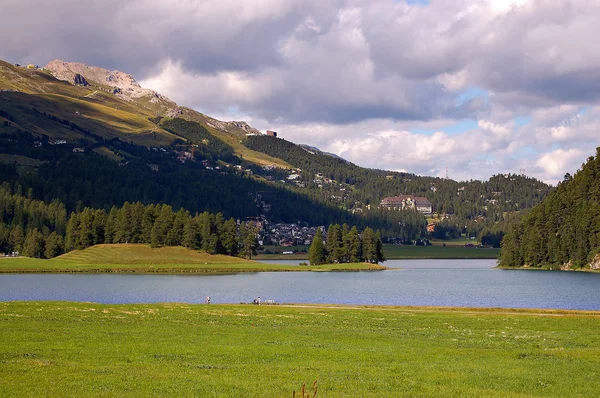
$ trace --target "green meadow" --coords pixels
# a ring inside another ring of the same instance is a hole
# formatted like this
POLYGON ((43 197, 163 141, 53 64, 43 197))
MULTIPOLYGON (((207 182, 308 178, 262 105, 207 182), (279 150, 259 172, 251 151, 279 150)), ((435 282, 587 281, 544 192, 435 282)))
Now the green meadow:
POLYGON ((0 259, 0 273, 27 273, 32 272, 47 273, 76 272, 99 273, 111 272, 120 273, 220 273, 241 272, 288 271, 292 272, 303 271, 346 271, 377 270, 386 269, 381 266, 363 263, 349 264, 334 264, 306 267, 266 264, 241 258, 222 255, 214 255, 181 247, 170 247, 152 248, 148 245, 142 244, 103 244, 94 246, 81 250, 73 251, 52 259, 37 259, 24 257, 0 259))
POLYGON ((156 304, 140 305, 110 305, 63 302, 0 302, 0 396, 184 396, 219 397, 292 397, 294 390, 297 398, 304 381, 312 394, 314 381, 320 397, 396 397, 400 396, 445 397, 596 397, 600 388, 600 312, 421 308, 156 304))

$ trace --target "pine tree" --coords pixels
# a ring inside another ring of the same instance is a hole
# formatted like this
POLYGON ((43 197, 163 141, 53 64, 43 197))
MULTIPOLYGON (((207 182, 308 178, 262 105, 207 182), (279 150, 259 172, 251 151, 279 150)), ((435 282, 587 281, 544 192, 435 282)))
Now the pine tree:
POLYGON ((214 228, 213 233, 216 234, 217 238, 216 253, 221 254, 226 254, 223 246, 222 237, 224 225, 225 221, 222 213, 219 212, 215 215, 214 220, 214 228))
POLYGON ((92 236, 93 244, 99 244, 104 243, 105 239, 105 227, 107 220, 107 216, 105 210, 96 210, 93 215, 92 230, 92 236))
POLYGON ((202 250, 203 250, 210 254, 216 254, 218 247, 218 238, 215 223, 215 216, 207 212, 205 212, 200 215, 200 231, 202 239, 202 250))
POLYGON ((114 243, 130 243, 132 240, 134 228, 134 224, 132 222, 132 207, 129 202, 125 202, 122 207, 118 211, 117 216, 114 228, 114 237, 113 239, 114 243))
POLYGON ((151 233, 155 218, 155 205, 152 204, 145 207, 144 212, 142 217, 140 237, 140 242, 145 243, 151 243, 151 233))
POLYGON ((56 257, 64 252, 64 241, 61 235, 59 235, 55 232, 53 232, 46 238, 45 249, 45 258, 51 258, 56 257))
POLYGON ((250 223, 243 223, 240 227, 240 234, 242 242, 242 247, 241 254, 246 258, 251 259, 253 255, 256 255, 256 250, 258 246, 257 233, 255 226, 250 223))
POLYGON ((384 254, 383 243, 381 239, 381 235, 379 231, 375 234, 375 262, 377 263, 381 263, 385 261, 386 261, 385 255, 384 254))
POLYGON ((340 262, 346 263, 350 261, 350 241, 349 243, 350 235, 350 228, 347 223, 343 223, 341 230, 341 236, 342 242, 340 250, 340 262))
POLYGON ((34 229, 29 231, 23 245, 23 255, 30 257, 39 258, 44 258, 44 249, 45 241, 44 237, 38 229, 34 228, 34 229))
POLYGON ((231 218, 223 224, 221 235, 221 244, 223 248, 224 254, 232 256, 238 255, 239 251, 238 233, 237 226, 235 219, 231 218))
MULTIPOLYGON (((107 217, 105 227, 104 239, 104 243, 110 244, 115 242, 115 231, 117 226, 118 210, 116 206, 113 206, 110 211, 107 217)), ((67 246, 67 250, 69 250, 68 245, 67 246)))
POLYGON ((353 226, 349 232, 347 236, 346 242, 348 253, 348 261, 352 263, 357 263, 362 261, 362 246, 360 237, 356 226, 353 226))
POLYGON ((326 263, 326 252, 322 236, 322 232, 320 228, 317 228, 317 231, 313 240, 311 246, 309 250, 309 260, 311 265, 318 265, 326 263))
POLYGON ((182 246, 195 250, 199 250, 201 247, 201 236, 199 227, 198 222, 196 218, 189 217, 187 220, 184 229, 182 246))
POLYGON ((362 239, 363 257, 366 262, 375 263, 377 259, 377 244, 374 231, 369 226, 362 232, 362 239))
POLYGON ((89 208, 85 208, 78 216, 79 221, 78 230, 78 248, 82 249, 94 245, 94 234, 93 227, 94 215, 94 211, 89 208))
POLYGON ((328 229, 327 234, 327 241, 326 245, 328 256, 328 263, 341 263, 343 260, 343 244, 342 240, 341 229, 338 224, 331 224, 328 229))
POLYGON ((167 233, 167 236, 165 242, 166 246, 177 246, 181 245, 183 240, 184 228, 186 224, 188 218, 190 218, 189 214, 183 209, 181 209, 174 215, 172 223, 167 233))
POLYGON ((9 236, 9 245, 12 251, 16 251, 18 252, 22 251, 23 246, 25 239, 24 231, 20 224, 12 229, 9 236))
POLYGON ((72 212, 67 223, 66 233, 65 244, 66 251, 77 250, 82 248, 80 240, 79 215, 78 213, 72 212))
POLYGON ((160 212, 154 223, 151 233, 151 241, 150 243, 152 247, 159 247, 165 245, 166 239, 167 234, 172 225, 174 215, 171 206, 167 205, 161 205, 160 212))

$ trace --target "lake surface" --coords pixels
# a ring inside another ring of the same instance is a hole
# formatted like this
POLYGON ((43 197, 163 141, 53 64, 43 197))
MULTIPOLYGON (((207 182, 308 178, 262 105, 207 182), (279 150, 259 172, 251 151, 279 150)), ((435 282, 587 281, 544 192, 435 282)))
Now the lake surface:
POLYGON ((0 301, 27 300, 58 300, 109 303, 140 303, 173 302, 203 303, 205 296, 210 295, 213 303, 231 303, 250 302, 256 297, 275 300, 280 303, 446 306, 521 308, 548 308, 600 310, 600 273, 494 269, 495 260, 396 260, 386 262, 386 266, 403 268, 376 272, 276 272, 215 275, 147 275, 103 274, 0 274, 0 301))

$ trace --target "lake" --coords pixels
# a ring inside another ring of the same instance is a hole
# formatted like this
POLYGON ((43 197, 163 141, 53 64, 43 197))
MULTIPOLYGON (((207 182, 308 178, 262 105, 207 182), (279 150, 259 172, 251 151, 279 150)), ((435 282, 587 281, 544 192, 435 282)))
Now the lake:
POLYGON ((385 266, 401 268, 375 272, 273 272, 212 275, 42 274, 0 274, 0 301, 27 300, 47 300, 84 301, 104 303, 140 303, 173 302, 203 303, 206 295, 210 295, 213 303, 231 303, 250 302, 257 296, 283 303, 343 304, 356 305, 442 306, 577 309, 600 310, 600 273, 523 270, 507 270, 495 269, 495 260, 391 260, 385 266))

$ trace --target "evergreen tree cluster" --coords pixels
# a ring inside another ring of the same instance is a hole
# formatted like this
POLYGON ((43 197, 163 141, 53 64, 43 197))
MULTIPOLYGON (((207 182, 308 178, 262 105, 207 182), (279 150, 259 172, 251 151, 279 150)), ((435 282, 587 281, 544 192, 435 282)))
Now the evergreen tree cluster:
POLYGON ((528 212, 520 222, 512 224, 502 241, 500 266, 523 266, 559 268, 567 265, 571 268, 582 268, 599 262, 600 246, 600 148, 597 148, 596 157, 590 157, 573 178, 568 173, 564 179, 552 193, 539 205, 528 212))
POLYGON ((43 239, 50 236, 53 241, 65 235, 67 223, 67 212, 64 205, 56 200, 48 204, 22 196, 18 186, 17 193, 13 194, 5 182, 0 188, 0 251, 5 253, 18 252, 31 254, 35 257, 44 257, 43 248, 39 249, 40 235, 43 239))
POLYGON ((367 226, 360 235, 356 226, 350 227, 346 224, 332 224, 328 227, 326 240, 324 242, 322 230, 318 229, 309 250, 309 260, 311 265, 318 265, 323 264, 368 262, 376 264, 385 261, 382 242, 380 234, 367 226))
POLYGON ((65 251, 78 250, 97 244, 126 243, 146 243, 153 247, 170 246, 182 246, 195 250, 202 250, 208 253, 235 256, 242 255, 249 258, 256 254, 257 244, 257 228, 251 223, 238 223, 232 218, 226 220, 221 213, 214 214, 206 212, 193 215, 183 209, 176 211, 169 205, 144 205, 140 202, 132 203, 126 202, 121 208, 114 207, 107 213, 103 210, 87 208, 80 212, 75 212, 70 215, 67 225, 65 240, 65 251))
MULTIPOLYGON (((199 156, 212 162, 216 162, 218 160, 222 160, 226 162, 238 164, 241 161, 235 155, 232 147, 221 140, 210 134, 206 128, 197 122, 189 121, 177 118, 173 119, 163 119, 160 123, 161 127, 174 134, 187 139, 191 143, 198 145, 196 152, 199 156)), ((182 143, 180 140, 178 143, 182 143)))
POLYGON ((64 205, 56 200, 47 205, 41 201, 29 199, 17 194, 12 194, 5 184, 0 189, 0 250, 4 252, 19 252, 25 256, 41 258, 51 258, 72 250, 80 250, 96 244, 127 243, 147 243, 153 247, 168 246, 182 246, 197 250, 202 250, 212 254, 222 254, 250 258, 255 254, 258 246, 256 225, 252 223, 239 223, 232 218, 226 220, 221 213, 214 214, 206 212, 193 215, 182 209, 175 211, 168 205, 145 205, 140 202, 131 203, 127 202, 119 208, 113 206, 108 213, 102 209, 85 208, 68 216, 64 205))

